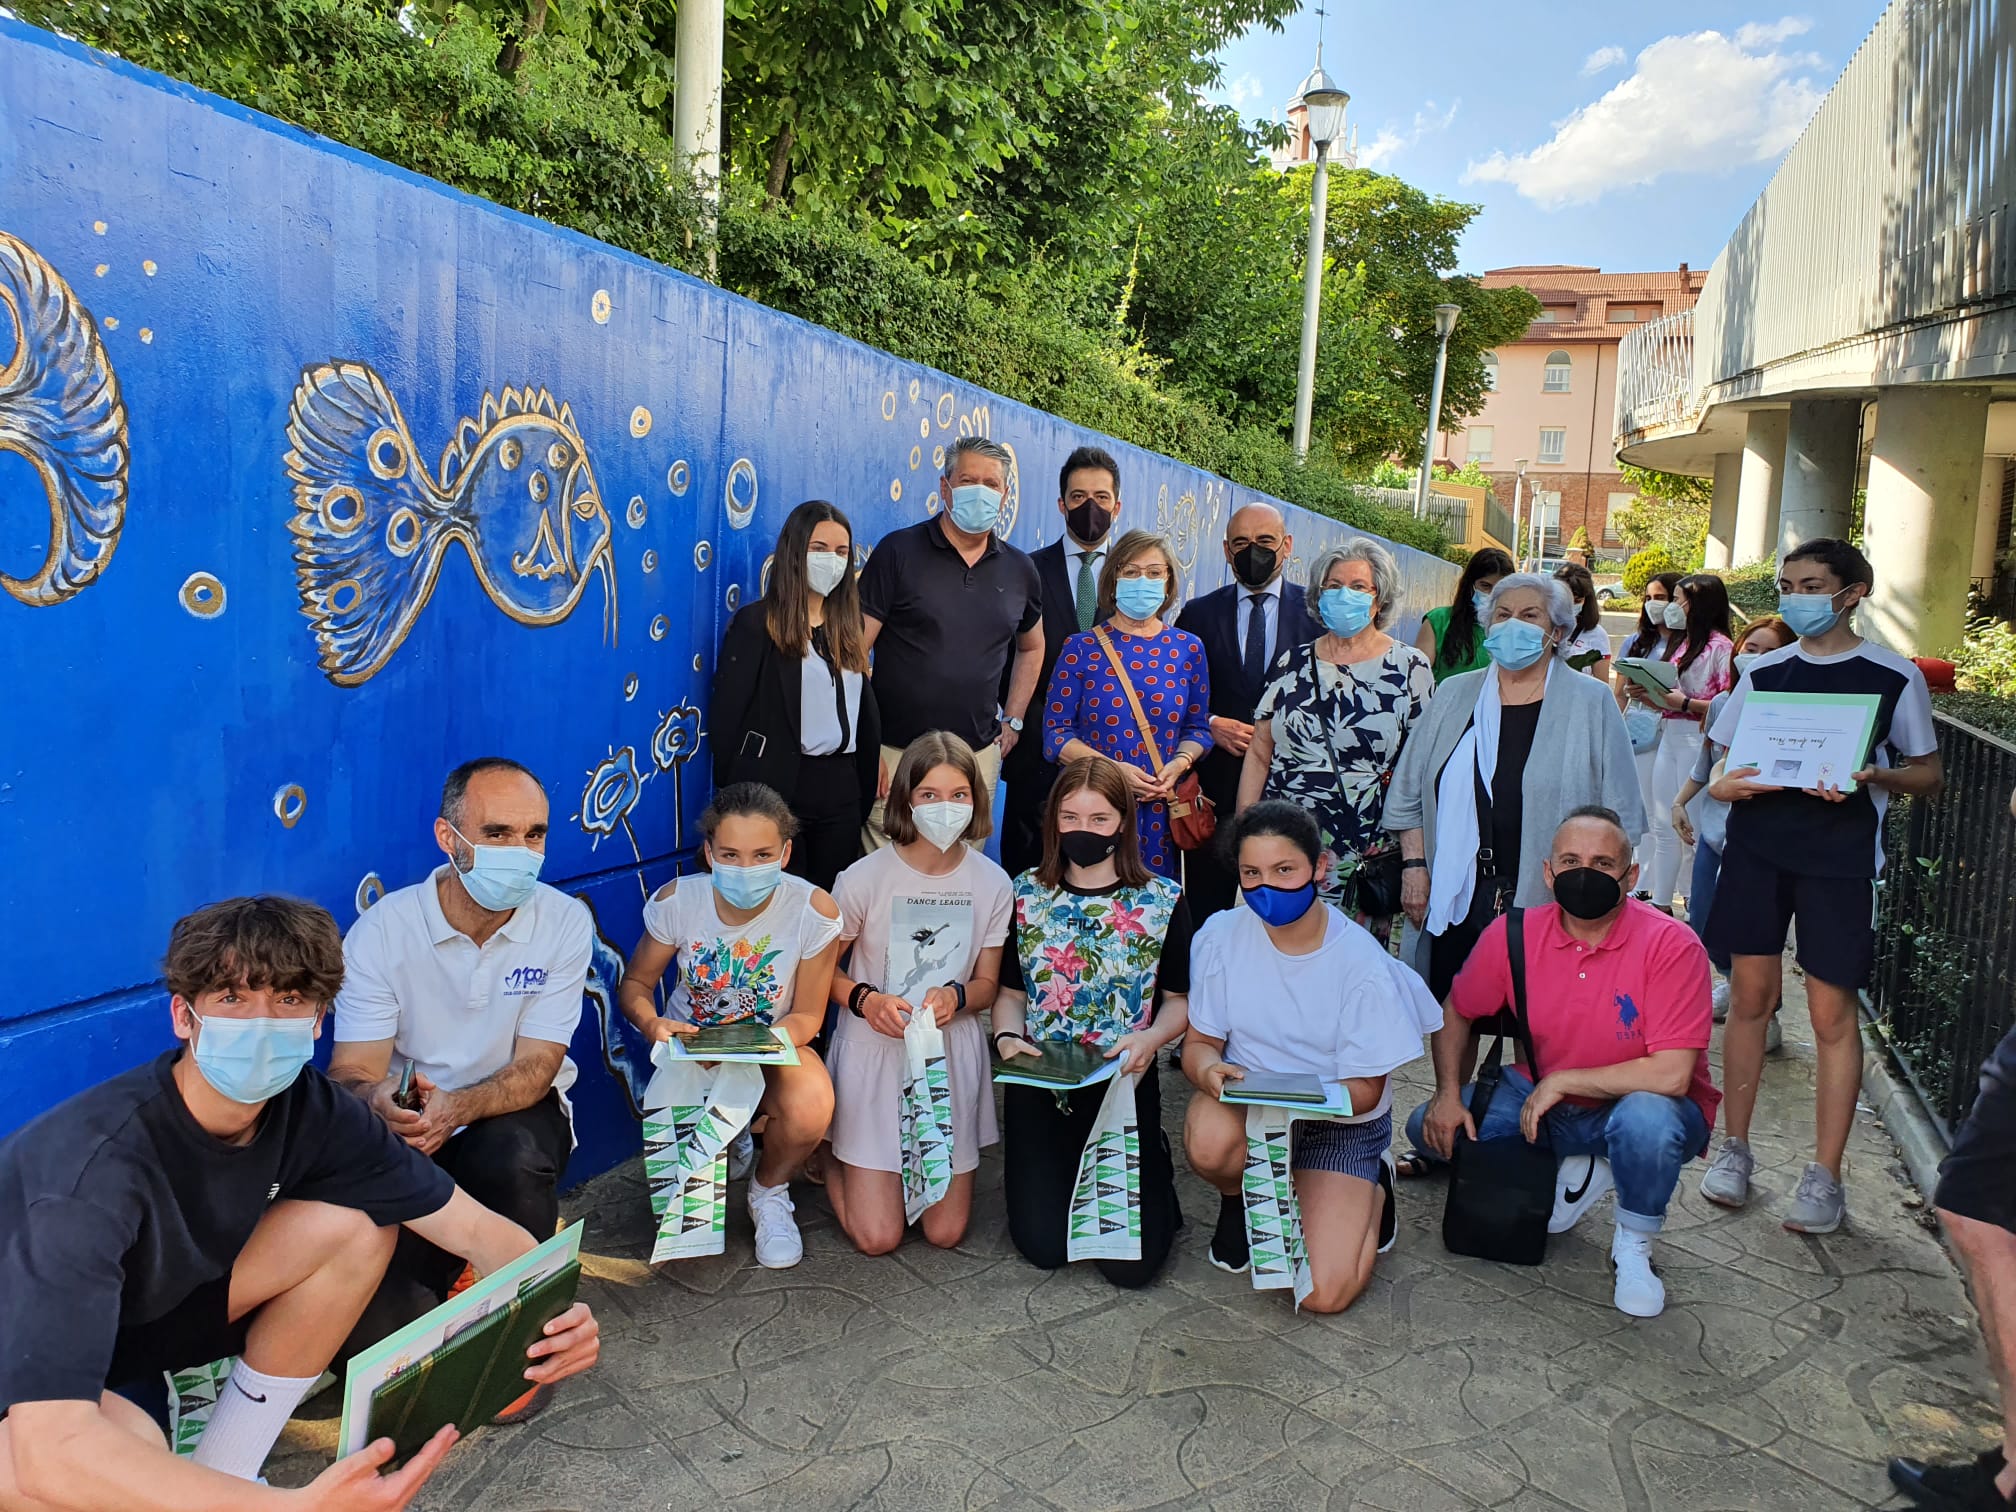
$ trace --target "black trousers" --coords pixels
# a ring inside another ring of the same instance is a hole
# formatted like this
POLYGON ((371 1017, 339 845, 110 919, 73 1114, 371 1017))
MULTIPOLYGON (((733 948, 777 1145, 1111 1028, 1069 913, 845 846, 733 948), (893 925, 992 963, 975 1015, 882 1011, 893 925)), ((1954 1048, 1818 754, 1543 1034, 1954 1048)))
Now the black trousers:
POLYGON ((863 855, 861 832, 864 817, 860 805, 858 757, 850 752, 801 758, 795 791, 785 796, 800 824, 787 870, 829 893, 839 873, 863 855))
MULTIPOLYGON (((1005 775, 1000 848, 1001 864, 1011 879, 1042 862, 1044 814, 1059 768, 1047 762, 1031 762, 1005 775)), ((1022 739, 1041 738, 1028 731, 1022 739)))
POLYGON ((1472 903, 1466 919, 1451 923, 1444 933, 1430 938, 1428 987, 1438 1001, 1445 1000, 1455 979, 1489 924, 1505 910, 1499 897, 1500 879, 1486 877, 1480 872, 1474 884, 1472 903))
MULTIPOLYGON (((492 1211, 522 1226, 541 1242, 555 1234, 559 1213, 557 1186, 567 1164, 572 1144, 571 1125, 556 1092, 527 1108, 472 1124, 449 1139, 433 1158, 469 1196, 492 1211)), ((407 1325, 444 1300, 467 1262, 402 1228, 386 1277, 345 1345, 341 1360, 407 1325)))
POLYGON ((1968 1116, 1955 1133, 1950 1154, 1942 1164, 1934 1199, 1937 1208, 2016 1232, 2016 1029, 2004 1037, 1982 1066, 1978 1095, 1968 1116))
MULTIPOLYGON (((1010 1237, 1020 1253, 1038 1268, 1055 1269, 1067 1264, 1069 1206, 1085 1144, 1108 1088, 1103 1084, 1066 1095, 1068 1111, 1060 1110, 1056 1092, 1008 1083, 1003 1089, 1005 1196, 1010 1237)), ((1153 1280, 1168 1258, 1179 1216, 1170 1145, 1162 1128, 1158 1074, 1152 1065, 1138 1080, 1136 1109, 1140 1140, 1141 1259, 1137 1260, 1100 1260, 1093 1262, 1110 1282, 1125 1289, 1141 1288, 1153 1280)))

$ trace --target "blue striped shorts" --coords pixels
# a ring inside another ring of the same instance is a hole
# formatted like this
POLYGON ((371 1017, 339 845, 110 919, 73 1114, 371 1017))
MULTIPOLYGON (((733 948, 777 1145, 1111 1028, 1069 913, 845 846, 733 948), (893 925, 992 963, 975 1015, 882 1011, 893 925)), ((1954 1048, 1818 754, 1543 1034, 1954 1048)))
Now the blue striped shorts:
POLYGON ((1291 1165, 1293 1169, 1337 1172, 1377 1183, 1382 1156, 1391 1144, 1392 1126, 1390 1111, 1368 1121, 1353 1123, 1329 1121, 1297 1121, 1293 1126, 1291 1165))

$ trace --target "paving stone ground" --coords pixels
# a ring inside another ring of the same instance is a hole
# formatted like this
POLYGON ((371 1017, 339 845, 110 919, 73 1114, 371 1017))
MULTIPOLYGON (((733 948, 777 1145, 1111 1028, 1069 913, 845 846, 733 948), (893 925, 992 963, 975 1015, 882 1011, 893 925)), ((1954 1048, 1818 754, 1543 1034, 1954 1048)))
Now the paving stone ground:
MULTIPOLYGON (((757 1269, 739 1186, 732 1193, 727 1254, 652 1271, 645 1183, 635 1162, 579 1189, 567 1212, 587 1220, 587 1293, 603 1323, 603 1364, 527 1427, 487 1430, 459 1448, 415 1505, 429 1512, 663 1512, 695 1508, 887 1509, 1040 1508, 1068 1512, 1193 1508, 1687 1512, 1887 1508, 1886 1455, 1972 1453, 1989 1441, 1996 1412, 1971 1306, 1874 1114, 1860 1112, 1849 1153, 1850 1226, 1817 1240, 1784 1232, 1772 1214, 1791 1195, 1807 1153, 1813 1051, 1802 996, 1788 992, 1786 1054, 1769 1062, 1756 1133, 1758 1197, 1739 1215, 1702 1203, 1692 1166, 1656 1254, 1670 1294, 1663 1317, 1634 1322, 1610 1307, 1608 1200, 1534 1270, 1455 1259, 1439 1243, 1441 1183, 1402 1184, 1400 1241, 1357 1306, 1333 1319, 1296 1315, 1285 1293, 1258 1293, 1204 1259, 1216 1198, 1178 1163, 1187 1224, 1163 1279, 1139 1293, 1115 1291, 1088 1264, 1046 1274, 1020 1260, 1004 1235, 998 1146, 983 1160, 974 1231, 955 1252, 913 1239, 892 1257, 865 1259, 850 1249, 817 1188, 796 1190, 807 1257, 788 1272, 757 1269)), ((298 1485, 325 1464, 334 1424, 300 1422, 271 1468, 275 1481, 298 1485)), ((1395 1108, 1411 1109, 1428 1087, 1426 1060, 1402 1075, 1395 1108)), ((1184 1083, 1166 1074, 1166 1128, 1180 1131, 1184 1083)))

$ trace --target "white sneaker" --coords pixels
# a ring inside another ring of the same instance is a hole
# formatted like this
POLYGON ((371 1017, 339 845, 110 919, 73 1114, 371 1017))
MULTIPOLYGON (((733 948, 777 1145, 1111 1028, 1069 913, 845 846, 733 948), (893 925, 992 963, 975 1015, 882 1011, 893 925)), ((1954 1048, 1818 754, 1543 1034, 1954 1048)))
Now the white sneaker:
POLYGON ((1716 980, 1712 994, 1712 1016, 1715 1023, 1725 1023, 1729 1015, 1731 986, 1727 977, 1716 980))
POLYGON ((1611 1258, 1615 1274, 1613 1303, 1619 1311, 1636 1318, 1651 1318, 1662 1314, 1665 1303, 1665 1288, 1652 1266, 1650 1258, 1651 1234, 1619 1226, 1614 1231, 1611 1258))
POLYGON ((1610 1162, 1604 1157, 1569 1155, 1558 1161, 1554 1209, 1548 1225, 1549 1234, 1561 1234, 1571 1230, 1597 1202, 1615 1187, 1610 1162))
POLYGON ((803 1242, 794 1217, 794 1207, 787 1184, 769 1187, 752 1178, 748 1185, 748 1208, 755 1227, 755 1257, 760 1266, 773 1269, 790 1268, 803 1259, 803 1242))
POLYGON ((737 1181, 749 1176, 753 1169, 756 1157, 753 1136, 749 1129, 745 1128, 733 1138, 728 1148, 728 1176, 731 1181, 737 1181))

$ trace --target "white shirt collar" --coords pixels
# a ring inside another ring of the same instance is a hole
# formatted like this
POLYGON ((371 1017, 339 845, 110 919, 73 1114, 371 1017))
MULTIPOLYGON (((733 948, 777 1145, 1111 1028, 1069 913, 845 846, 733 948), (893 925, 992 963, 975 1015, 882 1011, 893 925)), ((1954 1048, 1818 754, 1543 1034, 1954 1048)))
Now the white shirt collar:
POLYGON ((1282 593, 1284 578, 1278 575, 1264 587, 1257 589, 1251 589, 1242 584, 1237 584, 1242 602, 1250 603, 1252 596, 1257 593, 1263 597, 1270 597, 1278 600, 1282 593))
MULTIPOLYGON (((426 920, 429 938, 436 946, 455 939, 469 938, 446 919, 440 904, 438 889, 442 878, 450 872, 451 864, 444 862, 431 873, 427 884, 419 889, 420 904, 426 920)), ((512 911, 498 932, 515 943, 523 943, 531 939, 535 929, 537 894, 536 889, 534 896, 512 911)))

